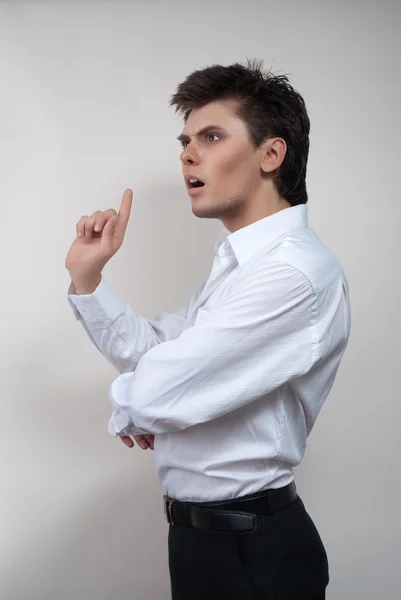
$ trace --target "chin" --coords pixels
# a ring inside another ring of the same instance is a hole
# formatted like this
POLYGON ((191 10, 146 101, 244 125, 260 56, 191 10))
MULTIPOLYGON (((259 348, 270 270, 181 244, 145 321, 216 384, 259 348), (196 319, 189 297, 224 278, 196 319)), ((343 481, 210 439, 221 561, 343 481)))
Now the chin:
POLYGON ((218 202, 217 200, 209 199, 203 197, 196 199, 197 198, 192 199, 192 210, 194 215, 200 218, 211 218, 220 219, 227 215, 232 216, 243 208, 244 201, 242 197, 233 198, 223 201, 218 202))
POLYGON ((211 218, 218 219, 225 215, 227 211, 221 208, 222 207, 208 206, 203 204, 198 206, 197 203, 193 203, 192 207, 192 211, 194 215, 200 218, 211 218))
POLYGON ((217 218, 217 216, 214 212, 213 209, 206 207, 194 207, 193 205, 192 210, 193 214, 197 217, 202 218, 217 218))

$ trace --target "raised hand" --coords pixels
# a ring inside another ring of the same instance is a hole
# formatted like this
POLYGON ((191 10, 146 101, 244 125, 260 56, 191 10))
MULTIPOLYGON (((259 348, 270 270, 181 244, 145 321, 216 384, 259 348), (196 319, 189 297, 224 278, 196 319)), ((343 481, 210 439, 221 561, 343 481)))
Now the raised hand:
POLYGON ((127 189, 124 193, 118 214, 113 208, 105 211, 97 211, 90 216, 85 215, 77 222, 76 229, 77 236, 70 248, 66 257, 65 266, 69 272, 74 283, 83 283, 87 281, 93 281, 100 278, 100 274, 105 265, 119 249, 123 242, 130 215, 132 203, 132 190, 127 189))

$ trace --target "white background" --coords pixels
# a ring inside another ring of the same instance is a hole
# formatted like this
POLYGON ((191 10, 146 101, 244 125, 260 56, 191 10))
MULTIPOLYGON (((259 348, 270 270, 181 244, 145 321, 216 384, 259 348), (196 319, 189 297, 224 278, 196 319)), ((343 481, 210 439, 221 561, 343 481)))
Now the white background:
POLYGON ((130 450, 106 433, 109 415, 108 386, 118 374, 94 348, 69 309, 66 296, 70 278, 63 265, 79 216, 119 205, 125 187, 134 189, 134 204, 125 244, 103 273, 117 294, 149 319, 160 310, 177 308, 208 274, 219 222, 195 219, 181 176, 178 141, 183 124, 167 103, 177 84, 192 71, 215 63, 230 64, 251 57, 261 58, 276 73, 287 73, 306 101, 312 125, 308 178, 310 225, 342 261, 350 282, 353 322, 351 341, 333 389, 310 436, 305 461, 295 472, 299 491, 324 540, 330 560, 329 600, 397 598, 400 584, 401 523, 400 514, 400 251, 400 46, 401 4, 389 1, 189 1, 49 2, 0 2, 0 149, 1 255, 0 586, 0 600, 107 600, 114 598, 165 600, 169 597, 167 530, 151 451, 130 450))

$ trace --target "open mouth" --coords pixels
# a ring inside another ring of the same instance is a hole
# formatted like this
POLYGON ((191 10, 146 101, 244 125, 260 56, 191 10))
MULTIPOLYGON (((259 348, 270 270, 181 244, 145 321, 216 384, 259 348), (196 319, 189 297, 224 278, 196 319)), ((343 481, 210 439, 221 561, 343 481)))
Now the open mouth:
POLYGON ((190 189, 199 187, 203 187, 205 185, 204 182, 201 181, 197 179, 190 179, 188 183, 190 189))

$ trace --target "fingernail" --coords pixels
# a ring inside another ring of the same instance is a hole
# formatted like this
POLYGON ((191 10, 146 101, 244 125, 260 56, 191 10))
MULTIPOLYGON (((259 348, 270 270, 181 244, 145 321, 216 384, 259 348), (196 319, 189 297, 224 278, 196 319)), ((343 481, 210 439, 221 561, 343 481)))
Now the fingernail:
POLYGON ((100 231, 100 225, 98 224, 96 224, 94 228, 94 229, 96 232, 100 231))

